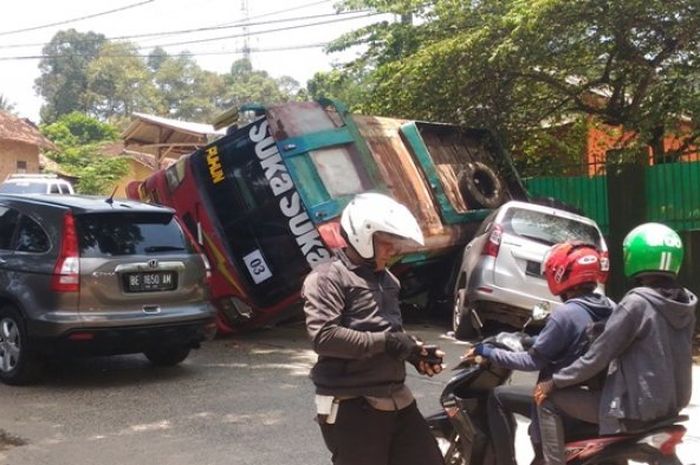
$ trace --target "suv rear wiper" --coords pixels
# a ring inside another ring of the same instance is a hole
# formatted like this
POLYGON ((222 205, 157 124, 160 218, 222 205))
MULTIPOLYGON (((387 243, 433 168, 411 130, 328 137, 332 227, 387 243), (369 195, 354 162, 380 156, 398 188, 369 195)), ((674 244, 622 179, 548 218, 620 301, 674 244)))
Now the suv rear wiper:
POLYGON ((163 245, 161 246, 150 246, 145 248, 144 250, 149 253, 153 252, 174 251, 183 251, 186 249, 183 247, 175 246, 163 245))

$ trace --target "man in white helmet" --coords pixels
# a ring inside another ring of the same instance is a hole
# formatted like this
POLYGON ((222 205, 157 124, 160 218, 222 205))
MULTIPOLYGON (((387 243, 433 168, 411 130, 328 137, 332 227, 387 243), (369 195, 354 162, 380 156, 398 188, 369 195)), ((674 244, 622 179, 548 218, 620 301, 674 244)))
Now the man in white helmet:
POLYGON ((405 361, 412 363, 420 373, 430 376, 441 371, 442 351, 427 351, 416 339, 403 332, 399 301, 400 282, 386 269, 391 259, 400 253, 406 245, 424 245, 423 236, 415 218, 405 206, 382 194, 367 193, 356 196, 344 210, 341 217, 341 232, 348 245, 334 260, 320 265, 306 278, 302 292, 308 333, 319 358, 310 375, 316 387, 318 420, 324 440, 335 465, 443 465, 442 456, 417 406, 410 390, 405 384, 405 361))

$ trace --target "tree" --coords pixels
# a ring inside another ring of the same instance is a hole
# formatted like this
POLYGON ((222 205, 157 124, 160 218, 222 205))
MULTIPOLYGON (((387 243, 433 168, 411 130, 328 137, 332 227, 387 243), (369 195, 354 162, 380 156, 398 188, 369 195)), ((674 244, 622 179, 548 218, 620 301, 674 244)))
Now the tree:
POLYGON ((224 76, 227 91, 224 96, 227 107, 239 107, 244 104, 253 102, 263 104, 268 104, 285 102, 296 99, 295 90, 299 90, 299 84, 291 78, 286 76, 278 79, 270 77, 267 72, 253 69, 251 62, 244 58, 233 62, 230 73, 224 76))
POLYGON ((58 118, 56 122, 42 125, 40 129, 44 135, 50 139, 59 147, 59 151, 47 153, 50 158, 60 164, 65 170, 79 178, 76 188, 79 193, 88 194, 109 194, 115 182, 127 173, 128 169, 126 161, 118 158, 106 158, 100 154, 100 145, 118 139, 118 131, 116 127, 102 122, 85 114, 76 111, 58 118))
POLYGON ((15 106, 14 102, 10 102, 8 98, 2 94, 0 94, 0 111, 4 111, 10 113, 14 113, 15 106))
MULTIPOLYGON (((442 0, 423 2, 412 0, 345 0, 344 8, 369 7, 419 20, 374 26, 372 30, 336 41, 336 47, 359 42, 367 43, 367 50, 355 63, 370 69, 369 93, 363 104, 364 110, 415 118, 425 118, 488 126, 494 129, 511 148, 518 148, 543 121, 557 121, 576 115, 592 115, 606 124, 622 126, 639 134, 637 139, 626 139, 627 144, 645 143, 661 151, 660 137, 677 127, 680 115, 698 119, 698 76, 700 72, 700 13, 696 0, 666 1, 662 0, 613 2, 603 0, 549 1, 484 0, 473 2, 442 0)), ((696 144, 700 135, 697 129, 686 140, 686 146, 696 144)))
POLYGON ((90 62, 87 71, 88 86, 86 96, 89 112, 102 119, 114 119, 125 118, 135 111, 158 113, 162 108, 159 104, 157 91, 150 78, 150 73, 143 59, 138 56, 137 47, 130 43, 121 43, 109 42, 104 44, 96 58, 90 62))
POLYGON ((57 32, 52 39, 42 50, 43 57, 39 63, 39 67, 41 74, 35 81, 35 90, 47 101, 40 110, 42 121, 49 123, 55 121, 59 116, 75 111, 86 111, 87 107, 84 97, 88 86, 87 71, 88 65, 98 54, 106 39, 104 35, 92 32, 84 33, 78 32, 74 29, 57 32))
POLYGON ((161 51, 162 55, 155 55, 155 50, 148 58, 149 67, 153 70, 153 81, 165 115, 177 119, 201 121, 207 121, 211 119, 222 109, 218 107, 225 90, 224 78, 220 74, 202 70, 197 64, 186 52, 176 56, 170 56, 161 51))
POLYGON ((351 110, 359 109, 366 98, 363 85, 367 77, 367 73, 363 73, 361 69, 353 68, 343 69, 337 68, 327 72, 318 72, 306 83, 310 98, 317 100, 322 97, 334 99, 344 102, 351 110))
POLYGON ((109 141, 117 140, 119 136, 117 128, 109 124, 100 121, 83 113, 77 112, 73 112, 62 116, 54 123, 42 125, 41 129, 42 133, 59 147, 63 148, 109 141))

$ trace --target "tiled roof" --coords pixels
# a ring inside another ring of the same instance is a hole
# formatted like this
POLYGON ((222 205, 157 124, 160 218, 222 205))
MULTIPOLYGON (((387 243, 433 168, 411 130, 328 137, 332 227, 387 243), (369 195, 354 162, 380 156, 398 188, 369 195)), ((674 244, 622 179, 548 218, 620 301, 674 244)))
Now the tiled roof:
POLYGON ((0 140, 6 140, 22 142, 47 149, 56 149, 55 145, 48 139, 41 134, 36 126, 32 122, 27 119, 20 118, 4 111, 0 111, 0 140))

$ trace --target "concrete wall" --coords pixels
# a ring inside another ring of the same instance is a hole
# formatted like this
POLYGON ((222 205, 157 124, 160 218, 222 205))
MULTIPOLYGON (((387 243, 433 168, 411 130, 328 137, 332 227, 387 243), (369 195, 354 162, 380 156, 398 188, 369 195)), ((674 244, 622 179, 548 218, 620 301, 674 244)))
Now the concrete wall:
POLYGON ((129 172, 116 183, 117 189, 115 196, 117 198, 126 198, 126 187, 131 181, 138 180, 143 180, 152 174, 155 171, 141 163, 130 158, 126 158, 129 163, 129 172))
POLYGON ((27 166, 26 173, 39 173, 39 149, 37 146, 20 142, 5 140, 0 140, 0 182, 4 180, 8 175, 17 172, 17 161, 25 161, 27 166))

